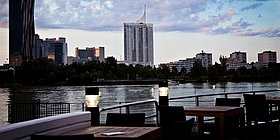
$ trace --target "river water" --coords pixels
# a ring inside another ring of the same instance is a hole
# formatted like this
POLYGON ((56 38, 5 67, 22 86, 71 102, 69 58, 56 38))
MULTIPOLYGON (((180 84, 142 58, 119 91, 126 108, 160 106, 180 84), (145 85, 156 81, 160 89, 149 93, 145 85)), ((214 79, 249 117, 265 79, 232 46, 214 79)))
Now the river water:
MULTIPOLYGON (((45 103, 56 103, 60 102, 69 103, 84 103, 84 99, 85 91, 86 86, 59 86, 55 87, 24 87, 18 88, 13 92, 8 88, 0 88, 0 126, 8 124, 8 106, 9 102, 13 101, 18 102, 26 102, 39 101, 45 103)), ((225 83, 189 83, 171 86, 169 86, 169 97, 177 97, 193 95, 209 94, 216 93, 245 91, 260 90, 273 90, 280 89, 280 82, 268 82, 256 83, 242 82, 238 83, 229 82, 225 83)), ((101 93, 100 106, 101 107, 119 104, 119 103, 128 102, 139 101, 149 99, 158 99, 158 85, 115 85, 111 86, 98 86, 101 93)), ((170 105, 180 105, 183 103, 174 102, 170 102, 170 105)), ((73 107, 70 111, 81 111, 81 109, 73 107)), ((280 92, 275 92, 273 95, 280 96, 280 92)))

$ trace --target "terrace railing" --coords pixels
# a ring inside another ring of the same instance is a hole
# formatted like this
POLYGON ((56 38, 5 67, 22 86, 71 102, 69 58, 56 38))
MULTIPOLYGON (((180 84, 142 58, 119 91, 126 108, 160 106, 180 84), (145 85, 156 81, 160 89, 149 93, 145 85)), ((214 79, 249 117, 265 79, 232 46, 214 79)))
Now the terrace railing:
MULTIPOLYGON (((8 113, 9 111, 9 122, 12 123, 39 118, 56 115, 66 113, 73 112, 70 110, 76 110, 85 111, 84 103, 46 103, 35 102, 31 103, 13 103, 9 104, 8 113)), ((106 103, 102 103, 104 107, 100 107, 100 123, 103 124, 105 123, 106 113, 108 112, 131 113, 143 112, 146 113, 146 124, 158 124, 158 115, 156 109, 157 104, 158 106, 158 101, 155 99, 150 99, 148 100, 125 103, 114 103, 117 105, 105 106, 106 103)), ((273 96, 279 96, 280 90, 266 90, 264 91, 257 91, 235 92, 222 93, 208 94, 198 95, 175 97, 169 97, 169 105, 191 106, 206 105, 210 105, 215 103, 215 97, 224 97, 226 98, 231 97, 241 97, 241 104, 245 104, 243 99, 242 94, 249 93, 256 94, 263 93, 267 94, 274 93, 273 96)))
POLYGON ((30 120, 40 118, 57 115, 59 114, 70 113, 71 111, 71 106, 76 106, 74 107, 80 106, 81 110, 80 108, 81 111, 84 110, 84 106, 83 104, 73 103, 42 103, 38 102, 26 103, 17 103, 11 102, 13 103, 8 104, 8 119, 9 123, 13 123, 30 120))
POLYGON ((148 99, 150 100, 139 101, 135 102, 125 103, 120 104, 106 107, 100 108, 100 116, 101 124, 103 124, 105 123, 106 113, 109 112, 127 113, 135 113, 139 112, 143 113, 143 112, 147 115, 145 116, 146 122, 146 124, 158 124, 158 121, 156 116, 158 116, 156 109, 156 107, 158 104, 157 100, 153 99, 148 99))
MULTIPOLYGON (((264 93, 267 94, 273 93, 277 93, 276 96, 280 96, 279 91, 280 93, 280 90, 266 90, 264 91, 254 91, 238 92, 218 93, 211 94, 195 95, 189 96, 173 97, 169 98, 169 104, 172 105, 189 106, 210 105, 215 103, 215 98, 218 97, 230 98, 231 97, 240 97, 241 99, 241 105, 244 105, 244 100, 242 95, 247 93, 256 94, 264 93)), ((137 111, 140 112, 145 112, 149 115, 146 115, 146 122, 153 123, 157 125, 159 121, 158 120, 158 114, 156 110, 156 107, 158 103, 157 100, 153 99, 151 100, 147 100, 135 102, 125 103, 120 104, 101 108, 100 111, 100 115, 101 119, 100 119, 104 124, 104 120, 106 113, 104 112, 108 111, 129 113, 137 111), (140 106, 138 105, 142 105, 142 107, 135 108, 132 106, 140 106), (153 106, 146 104, 150 104, 151 102, 153 106), (144 108, 143 105, 147 105, 144 108), (147 119, 151 119, 148 122, 147 119)))

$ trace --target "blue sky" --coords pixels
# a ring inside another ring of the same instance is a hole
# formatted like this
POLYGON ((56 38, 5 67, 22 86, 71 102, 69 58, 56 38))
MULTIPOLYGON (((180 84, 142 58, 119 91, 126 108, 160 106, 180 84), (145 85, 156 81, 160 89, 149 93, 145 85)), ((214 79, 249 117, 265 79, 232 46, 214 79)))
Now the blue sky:
MULTIPOLYGON (((257 53, 267 50, 277 51, 279 63, 280 43, 280 0, 78 0, 77 0, 36 0, 35 15, 36 32, 41 38, 65 36, 68 43, 68 55, 74 55, 74 48, 78 46, 82 48, 86 46, 106 46, 106 56, 114 56, 119 60, 123 58, 123 22, 133 22, 142 16, 143 12, 144 4, 147 4, 147 21, 154 24, 154 30, 155 64, 174 61, 191 57, 203 50, 213 54, 213 62, 217 61, 220 55, 228 56, 235 51, 242 51, 247 52, 247 57, 249 62, 253 62, 257 61, 257 53)), ((7 50, 8 6, 8 0, 0 0, 0 33, 1 37, 0 42, 0 65, 8 55, 7 50)))

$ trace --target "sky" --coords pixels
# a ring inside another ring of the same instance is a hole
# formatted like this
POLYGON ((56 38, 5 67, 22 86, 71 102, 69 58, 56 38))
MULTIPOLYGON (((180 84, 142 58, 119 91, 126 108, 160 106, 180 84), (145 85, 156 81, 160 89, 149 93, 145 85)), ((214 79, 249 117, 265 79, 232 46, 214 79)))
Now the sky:
MULTIPOLYGON (((42 39, 51 38, 65 37, 68 44, 68 56, 74 56, 74 47, 84 48, 88 46, 93 46, 97 47, 101 46, 105 46, 105 56, 113 56, 118 60, 123 60, 123 45, 123 24, 126 22, 134 22, 142 16, 145 3, 147 6, 147 22, 153 24, 154 28, 154 54, 155 64, 165 63, 193 57, 200 52, 212 53, 213 57, 213 62, 219 62, 219 56, 228 56, 235 51, 247 52, 247 58, 248 62, 256 62, 258 53, 269 50, 277 52, 278 64, 280 60, 280 0, 77 0, 36 0, 35 5, 35 31, 42 39)), ((0 0, 0 64, 7 63, 8 53, 8 24, 9 20, 8 15, 8 0, 0 0)))

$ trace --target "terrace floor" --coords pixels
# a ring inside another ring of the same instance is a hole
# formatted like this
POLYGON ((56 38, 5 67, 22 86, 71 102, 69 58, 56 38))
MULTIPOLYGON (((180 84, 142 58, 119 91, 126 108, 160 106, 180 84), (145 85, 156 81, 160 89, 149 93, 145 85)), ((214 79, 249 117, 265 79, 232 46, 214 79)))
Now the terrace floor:
MULTIPOLYGON (((280 127, 279 122, 272 122, 274 123, 266 124, 260 124, 257 126, 245 126, 245 128, 238 130, 240 131, 229 132, 226 136, 226 140, 280 140, 280 127)), ((219 139, 218 135, 214 133, 211 134, 207 133, 209 134, 199 135, 195 134, 191 137, 195 140, 207 140, 211 139, 215 140, 219 139)))

